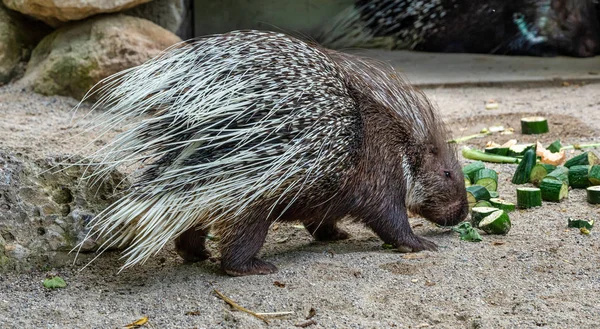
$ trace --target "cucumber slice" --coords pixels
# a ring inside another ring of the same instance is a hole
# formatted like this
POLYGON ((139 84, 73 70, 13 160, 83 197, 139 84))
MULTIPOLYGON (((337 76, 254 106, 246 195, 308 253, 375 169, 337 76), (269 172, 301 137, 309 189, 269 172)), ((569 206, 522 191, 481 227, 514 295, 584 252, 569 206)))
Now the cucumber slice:
POLYGON ((479 185, 473 185, 466 188, 467 194, 467 198, 469 206, 469 209, 473 209, 472 208, 477 202, 478 201, 483 200, 487 200, 486 201, 490 199, 490 195, 488 190, 484 187, 479 185))
POLYGON ((486 153, 494 154, 498 155, 505 156, 508 154, 509 148, 507 147, 488 147, 483 151, 486 153))
POLYGON ((509 148, 508 153, 507 155, 511 157, 523 156, 529 149, 535 149, 535 144, 517 144, 510 147, 509 148))
POLYGON ((473 178, 475 173, 480 170, 485 168, 484 162, 480 161, 476 161, 471 163, 470 163, 463 167, 463 174, 468 177, 473 183, 473 178))
POLYGON ((545 178, 554 178, 559 180, 567 184, 568 186, 569 182, 569 178, 568 180, 569 174, 569 169, 565 167, 556 167, 555 169, 548 174, 545 178))
POLYGON ((499 198, 492 198, 488 201, 491 203, 492 207, 503 210, 508 213, 515 210, 515 204, 504 200, 499 198))
POLYGON ((590 183, 590 185, 600 185, 600 165, 594 165, 590 167, 590 171, 588 173, 588 179, 590 183))
POLYGON ((465 187, 468 187, 472 185, 471 180, 469 177, 465 175, 464 177, 465 187))
POLYGON ((496 191, 489 191, 490 194, 490 198, 497 198, 499 197, 499 193, 496 191))
POLYGON ((473 208, 478 207, 492 207, 492 205, 489 201, 483 200, 479 200, 481 201, 477 201, 473 208))
POLYGON ((593 204, 600 204, 600 185, 598 186, 591 186, 586 189, 587 191, 587 199, 588 203, 593 204))
POLYGON ((519 163, 519 158, 498 155, 482 152, 478 150, 473 149, 469 147, 465 146, 461 151, 464 158, 472 160, 476 160, 488 162, 499 163, 519 163))
POLYGON ((562 147, 560 140, 557 140, 555 141, 549 145, 547 149, 552 153, 558 153, 562 147))
POLYGON ((590 230, 593 228, 594 224, 595 221, 593 219, 589 221, 585 220, 583 220, 568 218, 568 227, 573 228, 584 228, 590 230))
POLYGON ((481 220, 492 213, 496 211, 498 211, 498 209, 494 207, 474 207, 471 212, 471 223, 472 223, 474 227, 478 227, 479 224, 481 220))
POLYGON ((538 207, 542 205, 542 201, 541 192, 540 188, 522 187, 516 188, 517 194, 517 207, 521 209, 526 209, 534 207, 538 207))
POLYGON ((526 117, 521 119, 521 126, 523 134, 541 134, 549 132, 548 124, 547 120, 543 117, 526 117))
POLYGON ((507 213, 502 210, 497 210, 484 218, 479 222, 478 227, 488 234, 507 234, 510 230, 511 226, 511 222, 509 217, 507 213))
POLYGON ((532 169, 530 175, 530 183, 534 184, 535 186, 539 186, 539 184, 544 177, 545 177, 556 168, 556 166, 548 164, 536 164, 532 169))
POLYGON ((497 191, 497 181, 498 179, 497 174, 493 169, 484 168, 474 173, 474 177, 473 180, 476 185, 480 185, 485 187, 489 191, 497 191))
POLYGON ((531 148, 525 152, 523 158, 516 169, 512 179, 512 184, 524 184, 529 182, 532 168, 536 165, 536 158, 535 149, 531 148))
POLYGON ((545 177, 540 184, 540 188, 543 200, 545 201, 558 202, 568 195, 568 185, 564 182, 555 178, 549 177, 545 177))
POLYGON ((587 165, 577 165, 569 167, 568 176, 569 186, 576 188, 585 188, 589 186, 588 173, 591 167, 587 165))
POLYGON ((568 168, 575 165, 594 165, 600 163, 600 160, 595 153, 590 151, 586 151, 570 159, 565 162, 564 166, 568 168))

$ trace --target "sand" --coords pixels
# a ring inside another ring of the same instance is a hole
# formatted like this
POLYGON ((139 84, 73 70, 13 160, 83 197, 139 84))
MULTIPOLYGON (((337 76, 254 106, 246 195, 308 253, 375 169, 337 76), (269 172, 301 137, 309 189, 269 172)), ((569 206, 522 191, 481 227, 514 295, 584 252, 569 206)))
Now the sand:
MULTIPOLYGON (((419 218, 410 219, 415 232, 437 243, 440 251, 404 254, 382 248, 382 242, 364 226, 349 222, 342 225, 353 236, 348 240, 332 243, 314 242, 306 231, 291 224, 280 224, 273 227, 261 252, 261 257, 279 266, 279 273, 263 276, 229 277, 222 274, 216 261, 185 265, 170 245, 145 264, 120 273, 119 253, 106 253, 82 271, 83 260, 74 265, 45 272, 0 275, 0 328, 118 328, 145 316, 149 318, 148 328, 292 328, 306 323, 310 309, 316 310, 310 328, 596 328, 600 311, 600 233, 595 228, 589 236, 566 227, 568 217, 598 219, 599 209, 585 202, 585 190, 571 190, 568 198, 560 203, 545 203, 541 208, 511 213, 513 228, 506 236, 484 236, 480 243, 460 241, 456 233, 435 226, 419 218), (214 294, 215 288, 248 309, 258 312, 294 312, 290 315, 269 319, 269 325, 248 314, 232 309, 214 294), (48 273, 60 275, 68 284, 66 288, 54 290, 43 288, 41 282, 48 273)), ((426 93, 437 103, 454 136, 469 135, 486 126, 498 124, 515 128, 517 135, 490 137, 499 143, 514 137, 524 142, 537 139, 519 135, 519 117, 541 113, 550 119, 552 132, 539 138, 547 144, 560 137, 565 144, 600 140, 600 84, 557 86, 521 88, 516 87, 427 89, 426 93), (500 102, 498 110, 485 110, 483 104, 488 98, 500 102)), ((38 96, 13 85, 0 88, 0 149, 40 156, 72 152, 87 145, 94 136, 71 122, 71 109, 77 102, 71 98, 38 96)), ((509 183, 516 165, 488 165, 498 171, 500 196, 515 202, 515 186, 509 183)), ((481 147, 486 140, 474 140, 469 145, 481 147)), ((103 142, 97 142, 86 149, 91 151, 103 142)))

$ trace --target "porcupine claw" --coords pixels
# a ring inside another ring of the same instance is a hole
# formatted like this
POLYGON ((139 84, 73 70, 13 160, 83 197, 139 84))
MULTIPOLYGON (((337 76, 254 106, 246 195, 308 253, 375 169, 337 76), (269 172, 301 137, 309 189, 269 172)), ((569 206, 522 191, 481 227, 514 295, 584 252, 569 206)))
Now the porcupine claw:
POLYGON ((437 245, 433 242, 415 235, 414 234, 410 242, 405 242, 396 246, 399 252, 416 252, 426 250, 433 251, 437 251, 438 249, 437 245))

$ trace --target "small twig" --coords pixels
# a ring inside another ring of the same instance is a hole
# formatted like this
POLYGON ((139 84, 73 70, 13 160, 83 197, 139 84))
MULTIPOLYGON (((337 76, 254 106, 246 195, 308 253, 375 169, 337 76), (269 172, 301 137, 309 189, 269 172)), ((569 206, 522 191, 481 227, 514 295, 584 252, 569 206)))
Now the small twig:
POLYGON ((220 292, 218 290, 214 289, 214 293, 228 304, 237 310, 245 312, 263 321, 267 324, 269 324, 269 321, 261 315, 255 312, 249 310, 241 306, 228 297, 224 295, 220 292))
POLYGON ((302 323, 298 323, 294 325, 297 327, 306 328, 306 327, 317 324, 317 322, 315 320, 311 319, 302 323))
POLYGON ((283 316, 292 315, 295 313, 292 311, 285 311, 283 312, 277 312, 259 313, 255 313, 258 315, 265 317, 278 317, 283 316))
POLYGON ((458 138, 454 139, 448 141, 448 143, 454 143, 458 144, 469 140, 472 139, 478 138, 482 138, 484 137, 492 134, 491 132, 488 132, 484 133, 480 133, 463 137, 458 138))

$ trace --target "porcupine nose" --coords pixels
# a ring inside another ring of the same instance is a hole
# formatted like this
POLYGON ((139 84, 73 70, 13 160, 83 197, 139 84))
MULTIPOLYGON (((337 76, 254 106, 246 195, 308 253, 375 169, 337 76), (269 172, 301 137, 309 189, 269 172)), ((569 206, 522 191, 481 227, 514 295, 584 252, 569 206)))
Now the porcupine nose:
POLYGON ((452 226, 457 224, 463 221, 466 217, 468 213, 468 202, 465 196, 465 198, 455 202, 449 205, 448 210, 449 210, 448 215, 449 215, 446 219, 446 226, 452 226))

